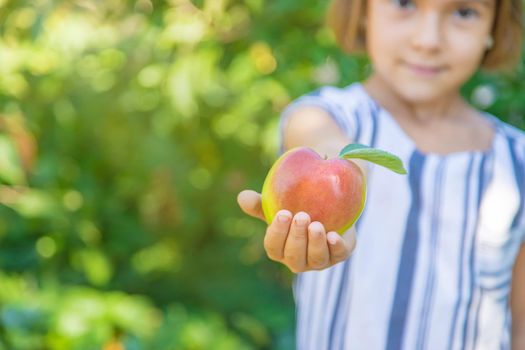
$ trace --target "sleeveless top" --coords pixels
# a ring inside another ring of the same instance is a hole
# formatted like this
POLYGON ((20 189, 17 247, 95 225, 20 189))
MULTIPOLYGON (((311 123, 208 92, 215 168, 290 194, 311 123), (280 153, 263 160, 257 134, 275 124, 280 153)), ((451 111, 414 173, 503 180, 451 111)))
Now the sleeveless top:
POLYGON ((284 110, 281 119, 281 141, 284 121, 291 110, 300 106, 317 106, 326 111, 352 141, 389 151, 401 157, 409 175, 399 175, 377 165, 368 166, 366 207, 357 223, 357 246, 350 258, 328 269, 301 273, 296 276, 293 288, 296 307, 296 343, 299 350, 313 349, 396 350, 509 349, 511 324, 509 302, 512 268, 521 244, 525 243, 525 133, 486 113, 495 130, 492 147, 486 151, 466 151, 443 155, 420 152, 388 112, 378 105, 358 82, 344 88, 324 87, 295 101, 284 110))

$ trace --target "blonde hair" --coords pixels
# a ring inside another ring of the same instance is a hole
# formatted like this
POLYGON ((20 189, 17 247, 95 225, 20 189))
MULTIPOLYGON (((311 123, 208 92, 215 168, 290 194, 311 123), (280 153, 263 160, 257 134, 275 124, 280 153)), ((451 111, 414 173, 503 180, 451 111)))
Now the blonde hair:
MULTIPOLYGON (((482 61, 481 68, 488 71, 510 70, 520 61, 523 36, 523 25, 521 0, 496 0, 496 13, 492 31, 493 45, 486 53, 482 61)), ((366 33, 364 20, 366 12, 366 4, 365 0, 332 0, 327 15, 327 23, 334 33, 339 46, 347 53, 365 53, 366 33)))

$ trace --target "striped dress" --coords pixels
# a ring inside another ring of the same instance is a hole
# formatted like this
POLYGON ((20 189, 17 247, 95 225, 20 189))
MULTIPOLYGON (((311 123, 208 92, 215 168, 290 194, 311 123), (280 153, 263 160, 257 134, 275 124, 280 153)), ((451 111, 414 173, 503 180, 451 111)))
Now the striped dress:
POLYGON ((490 150, 458 152, 446 155, 421 152, 390 115, 373 100, 358 82, 345 88, 325 87, 314 93, 301 97, 284 110, 281 120, 281 131, 288 113, 299 106, 318 106, 328 112, 351 140, 392 152, 402 159, 408 171, 408 176, 401 176, 378 166, 369 165, 367 204, 357 224, 357 248, 349 259, 328 269, 297 274, 294 285, 297 327, 296 332, 297 348, 301 350, 345 349, 362 350, 395 350, 510 349, 510 323, 509 296, 512 268, 521 244, 525 242, 525 133, 487 114, 495 129, 495 135, 490 150))

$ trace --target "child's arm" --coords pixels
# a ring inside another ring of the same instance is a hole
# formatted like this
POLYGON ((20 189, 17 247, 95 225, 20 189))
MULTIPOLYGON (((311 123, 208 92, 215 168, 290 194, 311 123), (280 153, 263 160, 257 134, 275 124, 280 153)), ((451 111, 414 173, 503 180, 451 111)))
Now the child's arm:
MULTIPOLYGON (((303 212, 297 214, 293 217, 289 211, 282 210, 268 226, 264 240, 264 247, 270 259, 281 262, 294 272, 323 269, 331 266, 348 258, 355 247, 355 229, 351 229, 342 237, 335 232, 327 232, 322 224, 318 222, 311 222, 309 215, 303 212), (283 221, 279 220, 281 216, 283 221)), ((333 119, 323 110, 314 107, 299 108, 289 115, 284 130, 284 143, 285 149, 301 146, 311 147, 322 156, 336 157, 341 149, 351 142, 343 133, 333 119)), ((238 202, 243 211, 250 215, 264 220, 261 205, 260 193, 252 191, 242 191, 238 197, 238 202)))
POLYGON ((512 332, 512 350, 525 350, 525 244, 523 244, 517 257, 513 271, 511 293, 512 332))
MULTIPOLYGON (((331 158, 337 157, 343 147, 352 142, 349 138, 345 136, 339 127, 329 114, 320 108, 312 107, 304 107, 294 111, 288 118, 284 130, 283 141, 285 150, 301 146, 309 147, 315 150, 319 155, 331 158)), ((358 165, 366 176, 366 170, 365 163, 358 160, 351 160, 358 165)))

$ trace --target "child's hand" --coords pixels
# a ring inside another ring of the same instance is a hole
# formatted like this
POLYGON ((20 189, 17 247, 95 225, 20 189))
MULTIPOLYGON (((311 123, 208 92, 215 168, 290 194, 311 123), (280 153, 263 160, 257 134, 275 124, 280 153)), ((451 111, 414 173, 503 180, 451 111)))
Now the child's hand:
MULTIPOLYGON (((331 266, 348 258, 354 249, 356 244, 354 227, 342 237, 334 231, 326 233, 323 225, 318 222, 311 222, 309 215, 303 212, 299 212, 292 219, 292 214, 286 210, 280 210, 274 220, 267 228, 264 240, 264 247, 269 258, 282 263, 295 273, 313 270, 320 270, 331 266), (284 220, 280 220, 281 216, 284 220)), ((265 221, 261 205, 261 197, 259 193, 250 190, 246 190, 239 193, 238 202, 242 210, 249 215, 265 221)))

